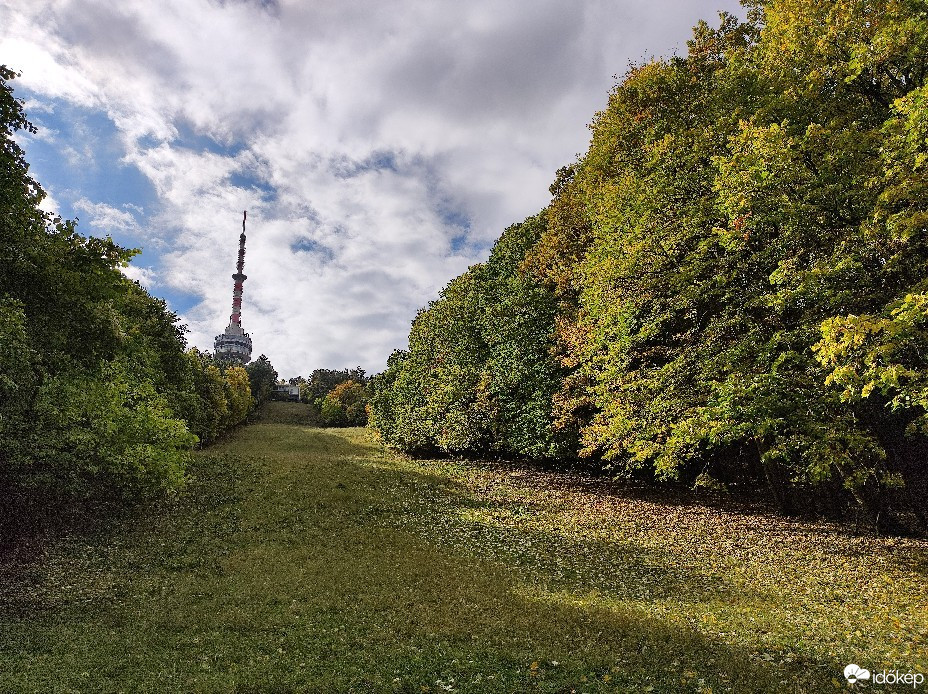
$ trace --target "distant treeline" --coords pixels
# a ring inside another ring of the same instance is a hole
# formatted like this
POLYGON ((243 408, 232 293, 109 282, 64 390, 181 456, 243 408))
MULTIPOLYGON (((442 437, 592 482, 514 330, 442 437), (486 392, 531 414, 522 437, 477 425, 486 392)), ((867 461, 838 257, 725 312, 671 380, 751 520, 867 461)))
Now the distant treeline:
POLYGON ((558 172, 547 208, 502 233, 488 260, 454 279, 413 321, 408 350, 393 353, 386 371, 374 379, 370 422, 387 443, 409 452, 566 459, 580 456, 614 473, 763 490, 784 513, 807 507, 838 515, 857 507, 882 527, 926 524, 928 342, 928 4, 922 0, 760 0, 750 3, 747 22, 723 14, 718 29, 700 22, 684 56, 657 60, 631 68, 592 122, 592 141, 586 155, 558 172))
POLYGON ((0 546, 9 528, 39 516, 53 514, 77 501, 119 503, 181 485, 189 453, 195 445, 212 441, 240 422, 267 394, 278 376, 264 355, 246 368, 215 363, 209 355, 185 347, 184 328, 162 300, 153 297, 120 271, 137 251, 123 249, 108 239, 79 236, 74 222, 52 217, 38 208, 46 193, 28 174, 28 166, 13 134, 19 130, 34 132, 9 84, 16 74, 0 65, 0 308, 0 496, 0 546))
POLYGON ((313 370, 308 379, 300 376, 289 379, 289 385, 299 385, 300 401, 310 405, 309 419, 311 423, 322 426, 340 427, 363 426, 367 425, 367 408, 370 378, 366 376, 366 371, 359 366, 352 369, 337 370, 322 368, 313 370))

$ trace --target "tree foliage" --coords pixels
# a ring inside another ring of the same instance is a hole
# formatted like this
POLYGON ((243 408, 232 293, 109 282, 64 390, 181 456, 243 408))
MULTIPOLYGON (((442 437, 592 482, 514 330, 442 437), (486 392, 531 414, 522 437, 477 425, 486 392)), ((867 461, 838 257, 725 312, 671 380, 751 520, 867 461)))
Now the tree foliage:
POLYGON ((376 378, 371 423, 386 441, 403 449, 589 458, 618 473, 705 480, 714 475, 747 486, 763 484, 783 512, 809 499, 839 507, 844 496, 856 500, 880 525, 889 522, 889 507, 924 518, 924 438, 928 405, 926 241, 928 3, 923 0, 762 0, 751 2, 746 23, 724 13, 717 27, 698 23, 685 55, 632 66, 593 121, 590 148, 577 162, 558 171, 549 205, 541 214, 505 231, 488 261, 453 280, 413 322, 408 351, 395 353, 385 372, 376 378))
POLYGON ((308 379, 298 376, 289 380, 291 385, 300 385, 300 400, 310 405, 309 420, 324 426, 342 427, 347 426, 364 426, 368 423, 367 407, 370 391, 369 385, 370 381, 364 369, 359 366, 351 369, 331 369, 321 368, 313 370, 308 379))
POLYGON ((362 385, 367 384, 369 380, 364 369, 359 366, 352 369, 343 369, 339 370, 333 369, 319 368, 312 371, 308 380, 301 377, 290 379, 291 384, 300 384, 300 397, 303 402, 314 404, 318 399, 323 398, 336 386, 347 381, 353 381, 362 385))
POLYGON ((367 422, 366 406, 368 398, 366 390, 363 385, 352 380, 348 380, 338 384, 322 399, 320 406, 320 414, 323 425, 328 426, 364 426, 367 422))
POLYGON ((263 354, 257 359, 245 366, 246 371, 249 379, 251 394, 254 399, 254 406, 260 406, 266 402, 269 398, 272 390, 277 381, 277 372, 266 355, 263 354))
POLYGON ((552 353, 557 303, 554 293, 528 277, 522 267, 529 249, 538 242, 545 228, 546 215, 539 214, 507 229, 496 243, 486 263, 474 266, 446 286, 440 298, 420 313, 413 323, 408 351, 394 353, 385 372, 374 379, 370 418, 385 440, 404 449, 547 457, 553 457, 570 452, 569 435, 554 430, 549 401, 560 382, 560 369, 552 353))
POLYGON ((38 207, 46 194, 30 176, 23 152, 13 136, 19 130, 34 132, 9 84, 16 74, 0 65, 0 320, 0 481, 6 490, 0 505, 0 527, 20 523, 24 513, 52 515, 57 508, 76 499, 92 500, 137 498, 181 485, 190 449, 198 442, 209 442, 243 419, 252 401, 247 379, 227 383, 208 355, 185 351, 184 328, 163 301, 150 295, 120 272, 137 251, 123 249, 111 240, 80 236, 74 223, 47 214, 38 207), (248 407, 239 406, 244 393, 248 407))

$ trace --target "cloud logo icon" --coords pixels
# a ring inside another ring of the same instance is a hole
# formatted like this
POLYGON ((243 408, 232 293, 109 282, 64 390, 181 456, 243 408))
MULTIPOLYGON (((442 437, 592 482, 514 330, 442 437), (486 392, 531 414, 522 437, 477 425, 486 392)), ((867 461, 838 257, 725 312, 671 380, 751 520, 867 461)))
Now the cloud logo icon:
POLYGON ((855 664, 848 664, 844 670, 844 675, 849 683, 853 684, 860 680, 870 680, 871 674, 869 670, 862 668, 855 664))

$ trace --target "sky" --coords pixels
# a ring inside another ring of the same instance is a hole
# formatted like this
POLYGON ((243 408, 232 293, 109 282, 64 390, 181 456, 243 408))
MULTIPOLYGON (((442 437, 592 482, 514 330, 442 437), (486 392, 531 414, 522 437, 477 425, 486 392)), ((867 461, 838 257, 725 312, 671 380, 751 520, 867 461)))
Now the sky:
POLYGON ((78 222, 81 234, 112 237, 123 246, 142 249, 125 272, 167 303, 187 327, 189 344, 207 351, 228 323, 242 211, 248 211, 242 326, 252 335, 255 356, 266 354, 282 377, 307 375, 314 369, 360 367, 376 374, 394 349, 405 347, 411 320, 455 276, 484 259, 502 230, 547 206, 555 171, 587 150, 590 122, 630 63, 685 52, 692 26, 701 18, 716 25, 719 10, 744 15, 735 0, 338 0, 1 0, 0 5, 0 61, 22 74, 11 84, 39 133, 18 135, 34 176, 48 193, 44 208, 78 222))

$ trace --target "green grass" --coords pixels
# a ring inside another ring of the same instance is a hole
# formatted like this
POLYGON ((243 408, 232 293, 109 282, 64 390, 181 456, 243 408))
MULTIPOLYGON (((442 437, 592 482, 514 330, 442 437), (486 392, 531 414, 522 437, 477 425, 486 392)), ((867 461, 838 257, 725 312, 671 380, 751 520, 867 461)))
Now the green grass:
POLYGON ((271 423, 310 426, 314 425, 312 409, 309 404, 279 401, 269 401, 252 416, 252 420, 257 423, 271 423))
POLYGON ((142 514, 135 522, 86 536, 57 538, 27 562, 0 564, 0 691, 7 692, 233 692, 534 692, 727 692, 814 692, 844 689, 844 665, 928 672, 928 542, 852 536, 834 527, 615 494, 604 482, 512 466, 444 461, 413 461, 384 452, 364 429, 315 430, 273 420, 299 421, 298 405, 276 404, 257 424, 244 428, 226 442, 197 455, 186 490, 168 505, 142 514))

